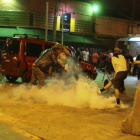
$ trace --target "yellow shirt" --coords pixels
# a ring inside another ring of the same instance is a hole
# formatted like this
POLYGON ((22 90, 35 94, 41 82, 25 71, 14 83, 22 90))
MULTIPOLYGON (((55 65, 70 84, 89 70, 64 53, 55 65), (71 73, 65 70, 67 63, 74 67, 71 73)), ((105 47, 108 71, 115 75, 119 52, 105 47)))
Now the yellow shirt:
POLYGON ((115 73, 116 74, 121 71, 127 71, 127 67, 126 60, 123 55, 118 55, 118 57, 114 56, 112 58, 112 63, 115 73))

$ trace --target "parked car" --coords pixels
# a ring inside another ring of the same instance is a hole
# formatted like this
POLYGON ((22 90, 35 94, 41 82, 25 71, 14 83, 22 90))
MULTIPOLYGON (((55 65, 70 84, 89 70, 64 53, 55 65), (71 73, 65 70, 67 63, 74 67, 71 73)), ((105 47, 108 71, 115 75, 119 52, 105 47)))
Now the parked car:
MULTIPOLYGON (((37 37, 36 39, 30 38, 29 39, 27 34, 23 34, 25 35, 18 35, 21 38, 17 38, 17 34, 16 36, 15 34, 12 38, 8 38, 5 44, 5 46, 2 53, 1 60, 1 66, 0 71, 10 82, 14 82, 15 81, 20 77, 22 78, 22 82, 25 83, 30 81, 32 72, 32 65, 39 56, 41 53, 43 51, 50 48, 56 44, 56 42, 47 41, 41 40, 37 37)), ((87 63, 83 62, 79 62, 83 71, 87 74, 86 75, 90 76, 90 78, 95 79, 96 79, 97 74, 96 69, 95 67, 87 63)))

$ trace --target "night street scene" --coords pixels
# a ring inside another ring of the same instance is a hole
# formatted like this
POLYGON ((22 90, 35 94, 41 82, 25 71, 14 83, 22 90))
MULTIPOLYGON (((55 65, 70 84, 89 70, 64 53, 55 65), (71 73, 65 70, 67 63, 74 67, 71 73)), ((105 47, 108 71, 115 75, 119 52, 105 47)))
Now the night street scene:
POLYGON ((140 113, 139 109, 140 103, 140 24, 140 1, 136 0, 0 0, 0 140, 140 140, 140 113))

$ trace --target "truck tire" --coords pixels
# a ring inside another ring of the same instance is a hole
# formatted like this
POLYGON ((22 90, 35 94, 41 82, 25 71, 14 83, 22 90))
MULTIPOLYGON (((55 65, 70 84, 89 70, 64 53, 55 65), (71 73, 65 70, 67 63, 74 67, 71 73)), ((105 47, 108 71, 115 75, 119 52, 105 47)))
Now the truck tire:
POLYGON ((23 74, 22 78, 22 82, 25 83, 29 83, 31 79, 32 78, 27 76, 27 71, 23 74))
POLYGON ((15 82, 18 78, 19 77, 14 77, 6 75, 7 76, 5 76, 8 81, 11 82, 15 82))

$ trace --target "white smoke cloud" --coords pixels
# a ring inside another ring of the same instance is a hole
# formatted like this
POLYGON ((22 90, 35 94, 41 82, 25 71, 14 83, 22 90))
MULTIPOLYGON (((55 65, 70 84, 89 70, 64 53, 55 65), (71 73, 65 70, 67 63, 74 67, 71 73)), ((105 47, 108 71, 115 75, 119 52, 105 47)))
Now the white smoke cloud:
POLYGON ((29 90, 26 84, 22 84, 17 87, 15 87, 10 90, 5 91, 3 88, 4 84, 0 84, 0 88, 1 90, 0 95, 0 99, 8 99, 16 101, 22 101, 34 103, 45 103, 49 105, 60 105, 72 107, 81 108, 92 108, 101 109, 112 108, 116 104, 116 100, 115 96, 111 97, 105 97, 97 93, 99 88, 95 81, 90 81, 87 82, 81 75, 81 68, 79 67, 74 71, 73 72, 75 65, 72 61, 71 63, 70 72, 72 75, 79 74, 79 78, 78 82, 73 76, 67 75, 62 76, 66 80, 58 79, 52 79, 45 85, 40 89, 37 88, 37 86, 31 86, 29 90), (70 78, 67 77, 71 76, 70 77, 70 78))
POLYGON ((97 90, 98 92, 98 87, 96 83, 93 81, 92 81, 89 83, 85 82, 82 80, 74 81, 69 84, 67 84, 62 80, 61 80, 56 79, 52 80, 43 87, 40 89, 37 88, 37 86, 33 86, 29 89, 28 90, 27 85, 23 84, 19 86, 14 88, 8 93, 7 94, 3 93, 0 94, 0 98, 7 99, 5 98, 17 101, 21 101, 36 103, 45 103, 49 105, 60 105, 72 107, 81 108, 87 108, 85 107, 91 108, 102 109, 114 107, 114 104, 116 104, 116 100, 115 97, 112 97, 106 98, 101 95, 98 95, 97 90), (6 96, 9 95, 11 96, 6 96))

